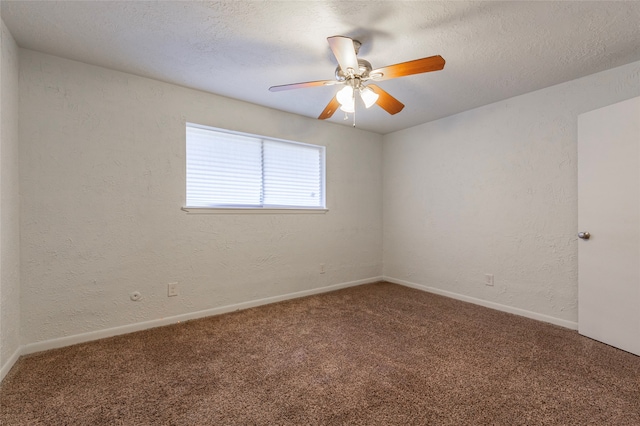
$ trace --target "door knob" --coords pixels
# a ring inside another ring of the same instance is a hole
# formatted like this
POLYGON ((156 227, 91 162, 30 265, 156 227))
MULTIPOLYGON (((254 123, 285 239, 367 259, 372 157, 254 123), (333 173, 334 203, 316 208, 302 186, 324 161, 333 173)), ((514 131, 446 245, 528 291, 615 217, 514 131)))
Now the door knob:
POLYGON ((579 238, 587 240, 590 238, 590 233, 588 232, 579 232, 578 235, 579 238))

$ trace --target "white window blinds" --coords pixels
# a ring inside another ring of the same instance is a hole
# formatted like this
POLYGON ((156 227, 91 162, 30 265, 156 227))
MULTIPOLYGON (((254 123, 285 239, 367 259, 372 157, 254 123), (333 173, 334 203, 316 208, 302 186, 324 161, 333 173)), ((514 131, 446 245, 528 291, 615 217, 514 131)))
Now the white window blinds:
POLYGON ((196 125, 188 124, 186 129, 187 167, 187 207, 270 208, 325 208, 324 185, 324 147, 299 143, 263 138, 256 136, 232 133, 196 125))

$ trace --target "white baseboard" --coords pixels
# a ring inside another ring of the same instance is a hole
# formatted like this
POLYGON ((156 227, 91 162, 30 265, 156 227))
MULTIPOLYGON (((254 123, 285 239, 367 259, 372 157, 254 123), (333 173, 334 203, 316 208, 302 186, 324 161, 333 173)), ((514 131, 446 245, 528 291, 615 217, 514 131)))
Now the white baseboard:
POLYGON ((21 355, 21 347, 18 347, 5 363, 4 363, 0 369, 0 382, 3 380, 17 361, 21 355))
POLYGON ((27 344, 18 348, 0 369, 0 383, 20 357, 20 356, 42 351, 129 333, 172 324, 179 322, 232 312, 287 300, 329 292, 345 288, 381 281, 385 281, 448 297, 537 320, 576 330, 579 325, 575 322, 561 319, 509 306, 443 290, 389 277, 380 276, 348 282, 260 299, 204 310, 117 327, 27 344))
POLYGON ((148 321, 69 336, 27 344, 22 347, 19 355, 24 355, 105 338, 172 324, 184 321, 236 311, 292 299, 328 292, 359 285, 371 283, 383 280, 381 276, 337 284, 328 286, 270 297, 204 310, 148 321))
POLYGON ((568 328, 573 330, 577 330, 578 326, 577 322, 570 321, 514 307, 480 299, 443 290, 389 277, 383 277, 383 280, 389 282, 444 296, 471 303, 497 310, 537 320, 568 328))

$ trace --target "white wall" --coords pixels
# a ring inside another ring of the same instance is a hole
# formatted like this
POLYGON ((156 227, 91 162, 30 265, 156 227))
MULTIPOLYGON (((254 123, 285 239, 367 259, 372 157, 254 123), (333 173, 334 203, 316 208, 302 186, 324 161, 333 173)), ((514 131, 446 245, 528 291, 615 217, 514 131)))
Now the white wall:
POLYGON ((20 258, 19 225, 18 142, 18 48, 13 38, 3 22, 1 22, 0 93, 1 102, 0 111, 0 278, 0 381, 18 358, 20 344, 20 258))
POLYGON ((384 275, 394 281, 429 288, 434 291, 574 327, 577 317, 577 114, 640 95, 640 62, 631 64, 496 103, 385 136, 383 140, 384 275), (495 286, 484 286, 485 273, 495 274, 495 286))
POLYGON ((382 137, 376 134, 293 115, 157 81, 25 50, 20 50, 20 156, 22 203, 22 338, 26 345, 69 336, 100 331, 274 296, 381 277, 382 267, 382 137), (294 215, 188 215, 180 210, 185 200, 185 121, 327 146, 327 213, 294 215), (179 282, 180 297, 167 298, 167 282, 179 282), (128 294, 135 290, 142 292, 142 301, 132 303, 128 294), (326 264, 326 274, 319 274, 319 263, 326 264))
POLYGON ((385 136, 313 120, 169 84, 20 49, 20 141, 22 341, 33 349, 55 346, 69 336, 99 337, 104 330, 128 331, 128 326, 297 292, 374 279, 383 274, 391 280, 430 289, 570 325, 577 321, 577 224, 576 117, 580 113, 640 94, 639 62, 487 106, 385 136), (179 209, 184 203, 184 125, 186 121, 328 146, 328 214, 319 215, 187 215, 179 209), (181 296, 166 298, 166 284, 178 280, 181 296), (483 285, 484 273, 495 273, 495 286, 483 285), (136 290, 144 295, 140 302, 129 301, 129 292, 136 290), (319 263, 326 263, 327 274, 319 274, 319 263))

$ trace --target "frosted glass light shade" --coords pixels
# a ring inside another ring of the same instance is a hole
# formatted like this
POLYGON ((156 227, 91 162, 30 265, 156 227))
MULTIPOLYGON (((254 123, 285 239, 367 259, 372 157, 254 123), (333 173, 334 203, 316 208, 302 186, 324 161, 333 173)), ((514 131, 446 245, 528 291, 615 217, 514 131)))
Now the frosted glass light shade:
POLYGON ((351 103, 350 104, 344 103, 346 104, 341 105, 340 110, 347 113, 354 113, 355 111, 355 102, 351 101, 351 103))
POLYGON ((347 85, 343 88, 336 94, 336 98, 338 102, 342 105, 346 105, 353 104, 353 102, 354 92, 352 87, 347 85))
POLYGON ((355 108, 354 91, 352 87, 347 85, 343 88, 336 94, 336 98, 341 105, 340 109, 345 112, 350 113, 355 112, 355 108))
POLYGON ((375 104, 379 97, 379 95, 374 92, 371 88, 365 87, 360 89, 360 94, 366 108, 370 108, 371 106, 375 104))

